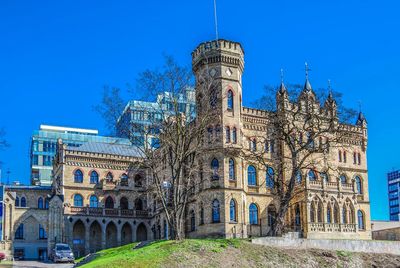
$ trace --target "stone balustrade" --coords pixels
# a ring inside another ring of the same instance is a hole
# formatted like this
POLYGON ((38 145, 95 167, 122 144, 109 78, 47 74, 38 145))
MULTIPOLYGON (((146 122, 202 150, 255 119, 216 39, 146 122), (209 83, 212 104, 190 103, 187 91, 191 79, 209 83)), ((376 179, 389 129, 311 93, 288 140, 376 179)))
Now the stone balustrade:
POLYGON ((337 232, 354 233, 356 232, 357 226, 356 224, 348 224, 330 223, 308 223, 308 232, 337 232))
POLYGON ((105 208, 83 207, 76 207, 72 206, 66 212, 66 214, 79 215, 98 216, 119 217, 129 217, 136 218, 134 217, 142 218, 146 218, 151 217, 151 213, 145 210, 126 209, 112 208, 105 208))

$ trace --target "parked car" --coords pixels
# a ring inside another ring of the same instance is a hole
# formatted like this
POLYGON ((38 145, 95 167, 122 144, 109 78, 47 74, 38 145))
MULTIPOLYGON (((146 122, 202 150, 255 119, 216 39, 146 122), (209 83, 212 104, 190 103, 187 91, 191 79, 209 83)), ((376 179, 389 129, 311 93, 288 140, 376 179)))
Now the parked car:
POLYGON ((0 252, 0 263, 3 259, 4 261, 6 257, 5 253, 0 252))
POLYGON ((67 244, 57 243, 55 246, 55 247, 52 252, 52 258, 55 263, 60 262, 74 262, 75 260, 74 255, 69 245, 67 244))

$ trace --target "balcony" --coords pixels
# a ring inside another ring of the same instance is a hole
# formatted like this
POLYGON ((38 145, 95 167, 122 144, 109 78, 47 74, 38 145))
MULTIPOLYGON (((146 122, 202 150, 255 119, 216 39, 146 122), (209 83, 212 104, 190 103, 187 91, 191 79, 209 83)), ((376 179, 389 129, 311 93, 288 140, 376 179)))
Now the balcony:
POLYGON ((67 210, 66 214, 78 215, 97 216, 116 217, 139 218, 148 218, 152 216, 147 210, 124 209, 114 208, 105 208, 83 207, 76 207, 72 206, 71 208, 70 206, 69 213, 67 210))

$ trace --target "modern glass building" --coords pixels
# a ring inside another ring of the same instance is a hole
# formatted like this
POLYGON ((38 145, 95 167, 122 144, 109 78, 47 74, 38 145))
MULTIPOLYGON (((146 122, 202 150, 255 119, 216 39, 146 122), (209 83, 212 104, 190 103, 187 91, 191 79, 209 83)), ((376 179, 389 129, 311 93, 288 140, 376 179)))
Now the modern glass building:
POLYGON ((32 136, 30 150, 31 181, 31 185, 40 185, 47 186, 52 184, 51 177, 53 168, 52 164, 56 151, 57 140, 60 139, 69 146, 73 146, 77 147, 87 142, 94 142, 114 144, 119 144, 132 145, 128 139, 100 136, 98 134, 98 130, 74 128, 44 125, 40 125, 40 129, 35 131, 32 136))
POLYGON ((157 95, 157 99, 153 102, 133 100, 129 101, 124 110, 117 123, 117 137, 129 138, 134 145, 141 146, 146 142, 152 147, 158 148, 158 140, 157 136, 159 132, 157 128, 157 120, 161 121, 166 117, 171 116, 175 112, 174 103, 177 103, 179 112, 184 113, 189 121, 193 120, 196 116, 195 97, 195 90, 192 88, 187 88, 184 92, 176 95, 170 92, 164 92, 157 95))
POLYGON ((399 221, 400 219, 400 188, 400 170, 399 170, 388 173, 387 178, 388 176, 388 187, 389 201, 389 205, 390 221, 399 221))

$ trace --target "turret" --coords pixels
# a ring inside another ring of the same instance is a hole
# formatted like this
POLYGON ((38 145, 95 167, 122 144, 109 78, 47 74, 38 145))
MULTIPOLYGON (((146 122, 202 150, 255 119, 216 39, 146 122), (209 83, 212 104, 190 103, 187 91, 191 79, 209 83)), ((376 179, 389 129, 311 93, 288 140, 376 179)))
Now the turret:
POLYGON ((338 116, 337 115, 337 105, 336 100, 335 100, 332 92, 330 80, 328 80, 328 87, 329 93, 324 105, 324 107, 326 110, 329 116, 334 117, 338 116))
POLYGON ((281 68, 281 83, 278 90, 276 95, 276 99, 277 111, 281 111, 285 109, 289 108, 289 103, 290 103, 288 91, 287 90, 283 80, 283 71, 281 68))

